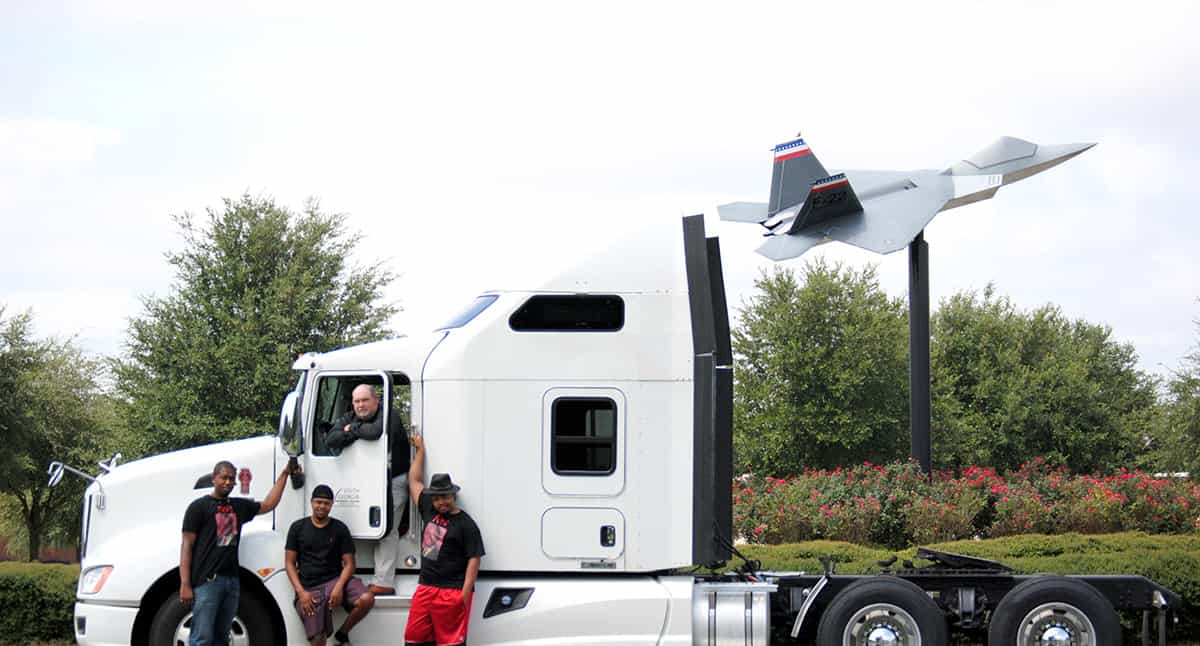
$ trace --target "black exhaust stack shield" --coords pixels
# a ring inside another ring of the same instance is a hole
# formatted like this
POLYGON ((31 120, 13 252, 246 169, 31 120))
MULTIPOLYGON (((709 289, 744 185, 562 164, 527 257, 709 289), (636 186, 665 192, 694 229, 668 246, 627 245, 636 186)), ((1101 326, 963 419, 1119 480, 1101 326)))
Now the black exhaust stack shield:
POLYGON ((727 560, 732 556, 728 545, 732 543, 732 360, 728 314, 717 238, 706 239, 702 214, 683 218, 685 260, 687 276, 694 358, 693 429, 693 564, 704 564, 727 560))

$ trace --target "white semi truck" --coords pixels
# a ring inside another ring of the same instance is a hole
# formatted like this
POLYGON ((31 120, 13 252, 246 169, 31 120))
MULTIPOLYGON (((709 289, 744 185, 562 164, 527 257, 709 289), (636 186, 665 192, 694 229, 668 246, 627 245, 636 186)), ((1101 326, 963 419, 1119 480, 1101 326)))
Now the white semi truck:
POLYGON ((352 388, 367 382, 388 393, 384 415, 401 415, 407 430, 424 435, 429 455, 426 473, 449 472, 462 487, 460 503, 478 521, 487 548, 471 614, 470 643, 477 645, 760 645, 774 643, 945 645, 953 632, 987 633, 992 645, 1063 644, 1105 646, 1121 643, 1116 610, 1140 611, 1146 644, 1154 628, 1162 644, 1177 595, 1139 576, 1018 576, 995 562, 924 551, 927 567, 881 565, 881 575, 751 572, 746 566, 721 576, 693 574, 693 567, 720 563, 732 557, 732 357, 717 239, 706 239, 702 217, 692 216, 666 241, 649 236, 592 257, 533 291, 489 291, 435 332, 302 356, 295 363, 297 383, 283 405, 279 434, 187 449, 106 468, 85 490, 75 633, 79 645, 186 644, 191 615, 178 603, 180 526, 187 503, 211 490, 210 468, 220 459, 238 466, 238 495, 261 499, 290 456, 304 465, 304 482, 286 490, 279 508, 244 526, 240 549, 242 599, 232 636, 234 644, 306 643, 284 567, 284 536, 291 522, 308 514, 309 491, 324 482, 336 490, 334 512, 357 538, 359 574, 372 573, 372 543, 390 526, 403 535, 394 596, 379 596, 375 608, 352 633, 355 645, 400 644, 419 567, 419 537, 414 508, 398 519, 387 519, 387 439, 357 442, 335 457, 322 440, 333 419, 348 410, 352 388))

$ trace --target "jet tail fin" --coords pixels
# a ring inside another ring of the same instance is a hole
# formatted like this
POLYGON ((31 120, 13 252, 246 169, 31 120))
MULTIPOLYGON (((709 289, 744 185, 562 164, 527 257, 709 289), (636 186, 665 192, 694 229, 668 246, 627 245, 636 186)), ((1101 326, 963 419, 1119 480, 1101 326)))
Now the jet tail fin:
POLYGON ((802 138, 797 138, 773 147, 774 156, 772 178, 768 208, 768 216, 782 210, 800 203, 805 200, 814 181, 825 177, 829 174, 802 138))
POLYGON ((863 207, 844 172, 812 182, 811 188, 800 210, 788 230, 787 234, 794 234, 805 228, 848 214, 861 212, 863 207))

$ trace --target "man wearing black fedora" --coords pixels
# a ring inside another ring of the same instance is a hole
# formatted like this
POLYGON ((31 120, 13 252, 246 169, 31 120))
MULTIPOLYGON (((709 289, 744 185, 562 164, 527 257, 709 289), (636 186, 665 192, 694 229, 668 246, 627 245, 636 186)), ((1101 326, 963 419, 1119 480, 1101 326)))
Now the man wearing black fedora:
POLYGON ((405 635, 405 643, 410 646, 456 646, 466 642, 472 597, 484 547, 479 528, 470 516, 457 506, 456 494, 460 489, 445 472, 432 475, 428 488, 424 484, 424 447, 422 437, 413 435, 409 440, 416 449, 409 472, 410 496, 417 501, 422 523, 422 560, 418 585, 411 604, 405 635))

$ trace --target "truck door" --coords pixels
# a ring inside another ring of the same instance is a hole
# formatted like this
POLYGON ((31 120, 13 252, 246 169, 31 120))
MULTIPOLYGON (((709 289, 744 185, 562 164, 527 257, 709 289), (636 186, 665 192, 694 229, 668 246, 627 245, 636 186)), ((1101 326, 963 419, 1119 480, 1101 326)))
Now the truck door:
POLYGON ((313 488, 320 484, 329 485, 335 493, 335 503, 331 514, 345 523, 355 539, 378 539, 384 534, 388 483, 388 417, 394 413, 386 403, 392 401, 392 381, 389 375, 380 372, 374 373, 328 371, 317 374, 309 413, 312 421, 307 427, 312 429, 305 485, 307 501, 313 488), (343 432, 341 424, 354 416, 352 401, 354 389, 367 385, 378 399, 377 415, 382 427, 382 435, 376 440, 355 440, 335 455, 336 450, 327 444, 326 437, 333 432, 343 432))

